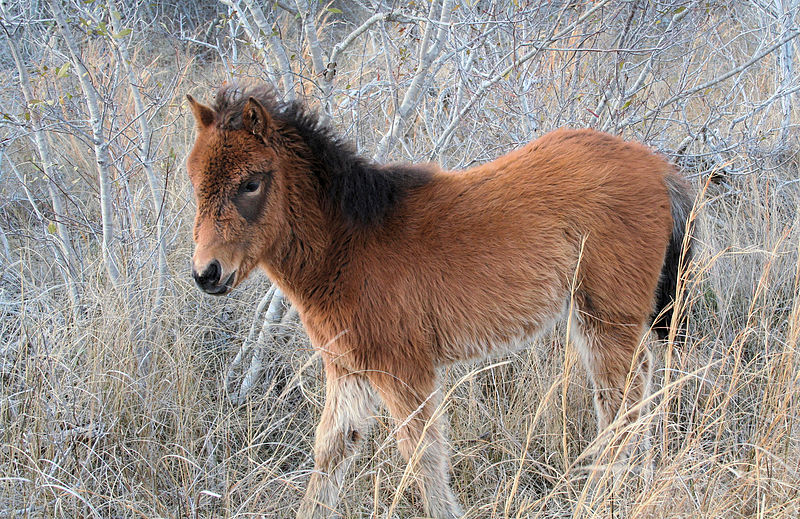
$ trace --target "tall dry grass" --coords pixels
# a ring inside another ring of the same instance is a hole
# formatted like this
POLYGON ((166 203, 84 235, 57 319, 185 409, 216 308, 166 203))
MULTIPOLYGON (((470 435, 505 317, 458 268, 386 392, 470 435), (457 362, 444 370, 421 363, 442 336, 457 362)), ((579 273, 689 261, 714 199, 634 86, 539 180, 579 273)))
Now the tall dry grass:
MULTIPOLYGON (((63 282, 52 262, 48 235, 34 217, 19 184, 7 183, 2 195, 11 260, 2 269, 0 313, 0 517, 292 517, 312 465, 311 444, 325 394, 320 368, 301 330, 269 352, 274 377, 265 378, 243 407, 231 407, 224 392, 225 367, 247 333, 255 306, 270 283, 260 274, 225 299, 206 298, 193 286, 187 267, 191 252, 192 194, 180 166, 191 144, 192 121, 181 101, 186 91, 205 99, 226 74, 212 53, 196 60, 197 47, 157 39, 142 47, 140 59, 149 64, 148 85, 174 80, 177 86, 159 114, 164 151, 159 164, 167 183, 170 283, 153 329, 143 338, 135 324, 149 315, 147 245, 121 251, 139 297, 132 299, 110 289, 92 229, 77 229, 84 308, 77 316, 66 306, 63 282), (149 373, 139 370, 135 343, 148 343, 153 358, 149 373)), ((633 425, 643 442, 630 462, 596 466, 585 456, 596 436, 589 383, 563 328, 510 356, 444 370, 446 409, 451 423, 453 483, 469 518, 565 517, 640 518, 787 518, 800 516, 800 372, 797 346, 800 333, 800 162, 796 141, 775 144, 775 132, 742 138, 743 146, 712 153, 697 143, 699 161, 685 170, 699 192, 695 212, 699 252, 688 273, 681 307, 689 322, 684 344, 653 344, 655 363, 653 394, 641 419, 633 425), (721 184, 709 182, 709 169, 730 172, 721 184)), ((550 128, 564 124, 593 124, 581 105, 605 58, 593 55, 581 60, 555 50, 540 62, 541 88, 535 92, 535 125, 507 107, 509 93, 501 84, 463 124, 441 157, 451 168, 489 159, 550 128)), ((414 517, 422 508, 393 442, 391 421, 383 410, 343 489, 340 510, 344 517, 414 517)), ((70 194, 78 212, 96 220, 91 151, 73 133, 52 133, 51 143, 62 163, 74 168, 70 194)), ((335 124, 369 154, 384 126, 380 96, 366 96, 340 110, 335 124)), ((405 135, 406 146, 396 155, 424 160, 442 121, 421 117, 405 135)), ((123 215, 121 234, 150 228, 143 179, 130 174, 131 212, 123 215)), ((674 125, 657 132, 645 124, 624 131, 670 151, 685 137, 674 125)), ((766 63, 737 79, 750 100, 770 96, 766 63)), ((710 91, 691 99, 686 108, 689 121, 703 120, 705 107, 718 92, 710 91)), ((339 81, 356 83, 365 73, 364 61, 339 66, 339 81)), ((670 92, 667 69, 646 93, 656 100, 670 92)), ((755 41, 721 33, 737 53, 747 55, 755 41)), ((32 150, 16 140, 9 149, 24 164, 36 163, 32 150)), ((767 109, 759 126, 779 129, 781 115, 767 109)), ((122 88, 112 93, 123 114, 134 110, 122 88)), ((722 121, 735 119, 752 107, 741 102, 722 121)), ((88 59, 105 60, 102 48, 85 48, 88 59)), ((259 75, 253 63, 236 69, 238 75, 259 75)), ((13 84, 14 70, 2 70, 2 84, 13 84)), ((726 65, 709 60, 708 78, 726 65)), ((367 62, 373 73, 382 64, 367 62)))

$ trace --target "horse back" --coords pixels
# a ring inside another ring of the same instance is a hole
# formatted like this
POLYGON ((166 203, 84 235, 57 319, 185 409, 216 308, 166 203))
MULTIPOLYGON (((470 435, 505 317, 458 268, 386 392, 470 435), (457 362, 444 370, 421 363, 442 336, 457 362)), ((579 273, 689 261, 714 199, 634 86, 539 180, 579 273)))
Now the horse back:
POLYGON ((588 302, 601 317, 638 323, 649 316, 671 229, 670 205, 664 179, 673 169, 660 157, 642 145, 590 130, 558 130, 494 161, 468 170, 435 173, 429 182, 412 192, 399 210, 378 231, 365 237, 351 259, 350 296, 336 311, 342 314, 327 336, 347 328, 349 337, 337 339, 354 365, 396 364, 405 358, 414 366, 424 362, 441 364, 505 351, 540 333, 565 314, 574 295, 588 302))

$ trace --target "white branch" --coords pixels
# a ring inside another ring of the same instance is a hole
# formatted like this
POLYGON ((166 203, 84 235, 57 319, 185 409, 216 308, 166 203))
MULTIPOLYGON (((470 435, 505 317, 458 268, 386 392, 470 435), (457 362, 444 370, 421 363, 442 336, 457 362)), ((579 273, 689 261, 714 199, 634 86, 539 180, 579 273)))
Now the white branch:
POLYGON ((482 98, 487 91, 494 85, 500 81, 515 68, 526 62, 540 53, 543 48, 573 31, 576 27, 598 10, 599 10, 612 0, 603 0, 595 4, 572 23, 557 33, 549 36, 533 49, 515 61, 490 79, 483 81, 479 87, 467 103, 451 121, 438 140, 434 148, 428 157, 432 160, 449 141, 461 120, 478 100, 482 98))
POLYGON ((271 64, 268 58, 268 54, 269 50, 266 46, 258 31, 253 28, 247 17, 246 12, 242 10, 239 0, 220 0, 221 3, 228 6, 233 10, 240 25, 241 25, 250 41, 254 45, 260 56, 261 61, 264 67, 268 77, 275 87, 273 77, 275 73, 271 64))
POLYGON ((272 25, 258 5, 252 0, 243 0, 251 14, 261 34, 268 38, 270 45, 271 52, 279 67, 279 73, 281 76, 284 89, 284 93, 288 101, 294 100, 296 96, 295 87, 295 80, 290 61, 285 49, 280 40, 277 36, 273 34, 272 25))
POLYGON ((649 118, 662 110, 667 106, 680 100, 684 99, 700 91, 704 90, 724 81, 748 68, 783 45, 800 35, 800 30, 796 30, 786 37, 762 51, 746 62, 732 69, 725 73, 699 85, 674 95, 666 100, 660 103, 658 107, 650 110, 643 115, 627 118, 618 125, 619 128, 638 123, 649 118))
POLYGON ((409 21, 408 17, 400 13, 394 12, 385 12, 373 15, 339 42, 334 47, 329 58, 330 62, 336 63, 341 53, 348 47, 361 35, 376 23, 384 21, 409 21))
MULTIPOLYGON (((62 220, 65 214, 65 206, 60 192, 56 185, 63 185, 60 168, 51 158, 49 145, 45 134, 41 127, 41 121, 36 107, 31 104, 34 99, 33 92, 28 73, 20 55, 16 42, 4 27, 10 51, 14 60, 20 79, 21 89, 31 116, 30 121, 42 168, 47 178, 47 188, 52 202, 59 247, 56 250, 64 267, 65 279, 70 299, 74 310, 79 311, 80 298, 75 277, 75 269, 80 270, 78 258, 72 246, 70 235, 62 220)), ((27 194, 27 184, 22 183, 27 194)), ((5 15, 5 5, 3 9, 5 15)))
POLYGON ((300 16, 306 39, 308 43, 311 54, 312 70, 315 82, 321 90, 321 99, 322 113, 321 122, 324 124, 328 122, 331 114, 330 99, 332 88, 332 74, 335 73, 335 68, 328 72, 323 51, 317 36, 317 28, 314 19, 314 15, 311 11, 308 0, 295 0, 299 16, 300 16))
POLYGON ((384 162, 417 106, 423 93, 422 88, 428 75, 431 65, 440 52, 448 30, 452 11, 451 0, 444 0, 441 4, 438 23, 434 21, 435 10, 438 3, 432 1, 419 52, 419 64, 409 87, 392 120, 390 127, 379 142, 373 158, 379 162, 384 162))
POLYGON ((102 251, 107 272, 112 283, 116 288, 121 286, 121 276, 113 256, 114 246, 114 232, 112 204, 110 165, 110 156, 108 150, 108 143, 104 137, 102 120, 103 116, 98 103, 96 90, 91 80, 90 75, 80 57, 80 52, 71 30, 64 18, 61 8, 61 0, 50 0, 53 14, 68 48, 73 69, 81 85, 86 101, 90 119, 95 156, 99 177, 100 199, 102 223, 102 251))
MULTIPOLYGON (((157 316, 161 306, 167 275, 167 258, 163 227, 165 203, 165 193, 161 186, 154 169, 151 149, 152 133, 149 122, 146 116, 146 111, 138 85, 139 81, 134 72, 124 37, 112 39, 116 44, 122 59, 122 65, 127 75, 129 88, 133 99, 140 131, 139 140, 140 160, 145 170, 151 194, 156 227, 156 245, 158 253, 157 268, 158 277, 156 283, 155 299, 153 307, 153 315, 157 316)), ((107 0, 112 27, 115 34, 120 34, 121 30, 118 11, 113 0, 107 0)))
MULTIPOLYGON (((652 52, 645 65, 631 88, 626 92, 621 92, 619 97, 616 100, 612 108, 608 111, 608 115, 601 129, 607 132, 613 120, 613 114, 617 113, 621 105, 637 93, 650 73, 658 53, 652 52)), ((689 13, 689 8, 684 10, 676 14, 671 18, 669 23, 655 47, 659 48, 662 44, 670 35, 675 24, 679 22, 689 13)), ((600 115, 604 108, 607 100, 607 95, 604 94, 594 113, 600 115)))

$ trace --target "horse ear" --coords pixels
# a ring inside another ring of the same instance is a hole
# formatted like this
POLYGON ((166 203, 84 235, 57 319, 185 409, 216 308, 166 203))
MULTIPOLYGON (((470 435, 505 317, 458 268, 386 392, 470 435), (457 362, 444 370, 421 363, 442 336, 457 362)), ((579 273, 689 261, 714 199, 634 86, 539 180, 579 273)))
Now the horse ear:
POLYGON ((272 121, 270 116, 262 104, 254 98, 250 97, 243 110, 242 118, 243 124, 245 129, 253 134, 261 137, 265 139, 267 138, 272 121))
POLYGON ((187 94, 187 98, 195 118, 198 128, 203 129, 213 124, 215 119, 215 113, 211 108, 196 101, 191 95, 187 94))

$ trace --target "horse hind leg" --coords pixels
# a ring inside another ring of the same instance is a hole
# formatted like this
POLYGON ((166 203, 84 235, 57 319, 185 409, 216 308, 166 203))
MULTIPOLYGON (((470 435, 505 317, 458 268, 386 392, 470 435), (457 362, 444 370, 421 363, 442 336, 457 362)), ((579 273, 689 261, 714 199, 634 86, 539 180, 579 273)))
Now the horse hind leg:
POLYGON ((598 315, 579 311, 573 316, 577 325, 571 328, 571 335, 594 387, 594 401, 597 418, 598 435, 609 435, 606 444, 620 445, 623 449, 622 454, 626 454, 631 446, 629 425, 637 420, 644 409, 643 402, 649 395, 652 364, 651 354, 643 340, 645 332, 645 320, 604 318, 598 315))

